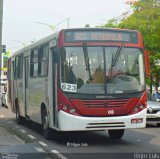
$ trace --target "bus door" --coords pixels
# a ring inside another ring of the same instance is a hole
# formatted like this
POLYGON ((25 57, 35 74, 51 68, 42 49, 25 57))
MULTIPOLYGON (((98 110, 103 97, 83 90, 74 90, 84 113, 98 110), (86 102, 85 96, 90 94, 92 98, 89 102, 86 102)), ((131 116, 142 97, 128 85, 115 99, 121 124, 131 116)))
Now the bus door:
POLYGON ((24 84, 25 82, 24 89, 24 97, 25 111, 25 116, 27 117, 31 116, 29 114, 29 103, 28 98, 29 100, 28 95, 28 86, 29 72, 29 57, 25 57, 24 60, 24 84))
POLYGON ((52 75, 53 79, 53 101, 54 115, 54 123, 57 128, 58 126, 58 121, 57 116, 58 112, 57 107, 57 82, 58 78, 57 80, 58 75, 57 74, 58 68, 58 64, 55 59, 58 58, 56 56, 57 54, 56 49, 52 49, 52 58, 53 68, 52 66, 53 70, 52 68, 53 72, 53 77, 52 75))
POLYGON ((55 50, 54 48, 56 47, 50 47, 49 56, 49 80, 48 85, 49 85, 48 89, 50 98, 49 102, 50 100, 50 111, 51 125, 52 127, 56 127, 57 129, 58 125, 58 121, 57 116, 58 112, 57 107, 57 68, 58 63, 56 62, 55 61, 55 50))

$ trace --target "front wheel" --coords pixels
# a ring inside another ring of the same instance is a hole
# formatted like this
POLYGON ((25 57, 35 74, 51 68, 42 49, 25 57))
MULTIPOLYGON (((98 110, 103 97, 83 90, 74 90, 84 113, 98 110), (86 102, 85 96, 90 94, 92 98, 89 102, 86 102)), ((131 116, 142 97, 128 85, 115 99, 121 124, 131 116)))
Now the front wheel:
POLYGON ((113 139, 121 139, 124 134, 124 129, 119 129, 121 130, 108 130, 109 136, 113 139))

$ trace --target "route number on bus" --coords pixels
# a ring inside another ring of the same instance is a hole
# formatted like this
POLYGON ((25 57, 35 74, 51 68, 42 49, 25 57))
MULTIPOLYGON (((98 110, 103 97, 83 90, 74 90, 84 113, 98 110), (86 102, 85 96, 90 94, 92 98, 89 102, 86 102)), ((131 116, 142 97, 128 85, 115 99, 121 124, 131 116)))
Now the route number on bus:
POLYGON ((61 84, 61 88, 63 91, 70 92, 77 92, 77 85, 76 84, 62 83, 61 84))

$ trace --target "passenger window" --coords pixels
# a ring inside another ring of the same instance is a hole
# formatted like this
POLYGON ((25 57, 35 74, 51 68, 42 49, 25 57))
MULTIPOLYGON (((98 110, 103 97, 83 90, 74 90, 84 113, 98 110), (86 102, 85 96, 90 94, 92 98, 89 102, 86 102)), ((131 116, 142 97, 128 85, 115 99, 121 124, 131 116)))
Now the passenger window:
POLYGON ((38 71, 38 49, 35 49, 31 51, 31 56, 30 69, 31 67, 30 72, 30 76, 33 77, 37 77, 38 71))
POLYGON ((46 46, 42 46, 40 49, 39 59, 38 68, 38 75, 41 76, 47 76, 48 74, 48 63, 49 49, 48 45, 44 45, 46 46))
POLYGON ((17 68, 16 66, 17 70, 16 72, 18 72, 16 74, 18 79, 22 79, 23 75, 23 56, 22 55, 18 57, 17 60, 17 68))
POLYGON ((11 64, 11 80, 14 80, 15 74, 15 61, 12 61, 11 64))

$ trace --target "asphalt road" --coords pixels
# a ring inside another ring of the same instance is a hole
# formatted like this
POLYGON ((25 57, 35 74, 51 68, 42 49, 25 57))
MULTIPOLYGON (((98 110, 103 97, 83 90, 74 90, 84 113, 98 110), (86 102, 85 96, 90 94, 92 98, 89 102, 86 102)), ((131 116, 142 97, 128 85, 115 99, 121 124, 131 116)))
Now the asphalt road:
POLYGON ((15 121, 15 116, 7 109, 6 108, 3 119, 0 113, 0 118, 4 125, 12 129, 18 133, 20 137, 24 138, 33 144, 38 144, 47 152, 51 154, 56 154, 57 158, 80 159, 113 159, 113 158, 117 159, 121 158, 126 159, 134 158, 135 159, 160 159, 160 128, 153 125, 148 127, 144 129, 136 129, 126 130, 124 135, 121 140, 114 140, 110 138, 107 131, 87 132, 62 133, 54 133, 53 139, 49 140, 44 139, 40 130, 36 125, 28 123, 23 125, 17 125, 15 121))

